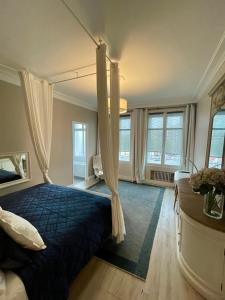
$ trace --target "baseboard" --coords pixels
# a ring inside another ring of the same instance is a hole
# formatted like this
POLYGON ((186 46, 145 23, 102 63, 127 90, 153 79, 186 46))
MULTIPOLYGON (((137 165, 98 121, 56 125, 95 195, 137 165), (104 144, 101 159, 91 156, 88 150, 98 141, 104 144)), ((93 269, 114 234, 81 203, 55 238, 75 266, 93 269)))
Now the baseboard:
POLYGON ((98 178, 94 176, 96 175, 92 175, 86 178, 86 189, 87 189, 93 186, 99 182, 101 180, 98 178))
POLYGON ((118 178, 119 180, 130 181, 128 182, 133 182, 133 179, 131 177, 122 175, 119 175, 118 178))
POLYGON ((143 181, 145 182, 143 183, 156 186, 167 187, 174 188, 174 183, 167 182, 163 181, 160 181, 147 179, 143 181))
POLYGON ((91 175, 86 178, 86 182, 87 182, 91 181, 95 179, 95 175, 93 175, 95 174, 91 175))

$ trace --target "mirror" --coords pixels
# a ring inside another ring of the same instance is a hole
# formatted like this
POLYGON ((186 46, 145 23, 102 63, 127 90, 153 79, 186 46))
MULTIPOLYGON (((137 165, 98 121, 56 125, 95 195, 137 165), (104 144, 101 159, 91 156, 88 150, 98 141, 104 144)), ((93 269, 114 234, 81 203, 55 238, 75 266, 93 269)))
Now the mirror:
POLYGON ((224 75, 213 88, 208 95, 211 97, 211 108, 209 124, 208 139, 206 156, 205 167, 214 168, 225 168, 225 73, 224 75))
POLYGON ((21 183, 28 181, 30 179, 29 166, 29 156, 27 152, 15 152, 13 153, 4 153, 0 154, 0 188, 2 188, 21 183))
POLYGON ((208 162, 208 167, 211 168, 221 168, 225 167, 225 109, 221 109, 221 110, 214 114, 212 121, 211 130, 211 137, 208 162))

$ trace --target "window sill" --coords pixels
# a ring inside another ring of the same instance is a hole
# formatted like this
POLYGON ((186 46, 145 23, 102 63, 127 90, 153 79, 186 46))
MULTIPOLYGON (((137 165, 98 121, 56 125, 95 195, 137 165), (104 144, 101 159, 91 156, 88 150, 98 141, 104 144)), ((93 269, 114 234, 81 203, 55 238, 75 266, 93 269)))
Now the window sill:
POLYGON ((167 171, 165 170, 172 171, 181 170, 182 168, 182 166, 172 166, 168 165, 152 164, 146 163, 146 167, 147 167, 155 169, 162 170, 167 171))

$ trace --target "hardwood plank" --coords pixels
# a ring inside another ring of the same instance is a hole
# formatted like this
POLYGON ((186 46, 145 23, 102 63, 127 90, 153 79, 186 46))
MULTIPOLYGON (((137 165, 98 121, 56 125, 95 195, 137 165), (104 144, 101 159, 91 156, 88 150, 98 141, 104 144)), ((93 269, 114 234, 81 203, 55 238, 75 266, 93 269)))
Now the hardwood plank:
POLYGON ((80 273, 73 283, 71 287, 69 300, 140 300, 201 300, 205 299, 197 293, 182 276, 179 270, 176 258, 176 253, 175 212, 173 208, 174 194, 173 189, 166 189, 162 205, 162 207, 151 256, 148 275, 145 282, 95 257, 89 263, 80 273))

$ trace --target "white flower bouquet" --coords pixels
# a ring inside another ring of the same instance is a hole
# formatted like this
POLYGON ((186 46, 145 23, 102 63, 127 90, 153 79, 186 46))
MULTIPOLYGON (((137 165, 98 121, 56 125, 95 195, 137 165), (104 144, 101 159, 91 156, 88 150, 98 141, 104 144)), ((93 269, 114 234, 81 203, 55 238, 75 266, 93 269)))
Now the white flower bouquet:
POLYGON ((205 195, 209 192, 214 192, 214 194, 221 194, 225 195, 225 169, 207 168, 206 168, 199 171, 195 174, 192 174, 190 180, 191 183, 194 191, 196 192, 200 192, 201 195, 205 195))
POLYGON ((201 170, 195 174, 191 175, 190 181, 192 185, 194 192, 200 192, 201 195, 204 195, 204 203, 203 212, 209 217, 216 219, 221 219, 223 215, 224 200, 225 190, 225 169, 207 168, 201 170))

